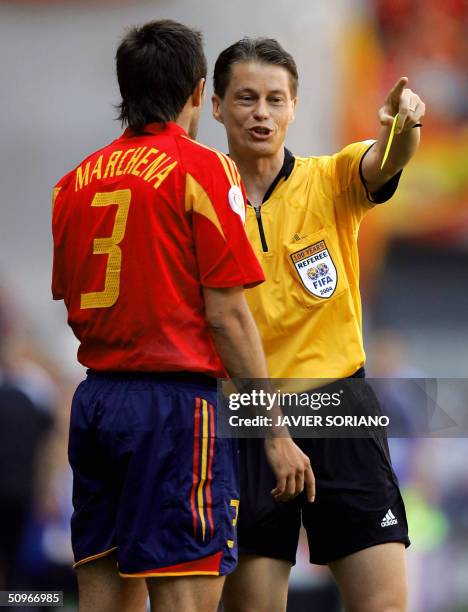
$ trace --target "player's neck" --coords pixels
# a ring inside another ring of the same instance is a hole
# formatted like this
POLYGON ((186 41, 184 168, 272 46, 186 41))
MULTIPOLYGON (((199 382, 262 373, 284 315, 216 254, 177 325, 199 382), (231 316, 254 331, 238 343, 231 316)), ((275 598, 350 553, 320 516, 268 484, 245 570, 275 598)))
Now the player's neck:
POLYGON ((175 123, 182 127, 185 131, 186 132, 190 135, 191 119, 191 115, 186 105, 182 111, 175 120, 175 123))
POLYGON ((185 130, 192 139, 196 139, 198 129, 199 117, 199 112, 197 112, 198 107, 194 107, 192 103, 192 99, 190 97, 184 106, 182 110, 175 120, 175 122, 185 130))
POLYGON ((261 205, 264 197, 270 186, 282 168, 284 161, 284 148, 282 147, 274 156, 250 158, 236 154, 236 151, 230 151, 230 155, 237 165, 246 189, 248 199, 251 204, 255 206, 261 205))

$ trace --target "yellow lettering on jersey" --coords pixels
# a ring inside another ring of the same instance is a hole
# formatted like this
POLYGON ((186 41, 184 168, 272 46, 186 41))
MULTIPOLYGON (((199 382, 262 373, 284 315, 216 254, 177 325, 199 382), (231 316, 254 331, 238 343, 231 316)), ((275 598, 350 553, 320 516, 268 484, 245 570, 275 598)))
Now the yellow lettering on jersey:
POLYGON ((115 173, 116 176, 121 176, 124 172, 122 171, 122 167, 125 160, 127 156, 134 152, 135 150, 136 149, 132 148, 130 149, 129 149, 124 152, 119 164, 115 173))
POLYGON ((100 255, 107 254, 108 258, 105 276, 104 290, 95 292, 81 293, 81 309, 94 308, 104 308, 113 306, 119 297, 122 253, 119 244, 124 237, 131 198, 131 192, 129 188, 112 192, 102 193, 96 193, 91 204, 94 207, 103 207, 116 204, 117 210, 113 230, 110 237, 100 238, 95 238, 93 242, 93 255, 100 255))
POLYGON ((94 177, 95 178, 97 179, 101 179, 102 171, 102 167, 103 155, 101 154, 98 159, 93 169, 90 177, 90 181, 92 181, 94 177))
POLYGON ((146 170, 139 170, 140 167, 143 166, 147 165, 149 162, 149 158, 151 155, 159 153, 159 149, 151 148, 150 150, 146 152, 143 158, 132 168, 131 173, 132 174, 136 176, 140 176, 141 172, 143 172, 146 170))
POLYGON ((135 165, 141 157, 147 148, 148 147, 145 146, 137 148, 134 154, 130 159, 124 171, 124 174, 130 174, 133 169, 135 165))
POLYGON ((90 162, 86 162, 84 172, 81 164, 76 170, 75 183, 75 192, 84 187, 82 186, 87 186, 89 182, 90 162))
POLYGON ((159 187, 162 183, 167 177, 170 173, 177 165, 177 161, 176 161, 171 164, 167 166, 162 170, 158 173, 156 175, 157 180, 155 181, 154 185, 154 189, 158 189, 159 187))
POLYGON ((104 175, 104 179, 108 178, 108 176, 112 178, 114 176, 115 168, 119 160, 119 159, 123 152, 122 150, 117 150, 119 151, 114 151, 110 156, 108 161, 104 175))
POLYGON ((157 158, 153 160, 144 173, 143 178, 147 182, 151 180, 157 172, 161 165, 165 162, 168 157, 166 153, 161 153, 157 158))

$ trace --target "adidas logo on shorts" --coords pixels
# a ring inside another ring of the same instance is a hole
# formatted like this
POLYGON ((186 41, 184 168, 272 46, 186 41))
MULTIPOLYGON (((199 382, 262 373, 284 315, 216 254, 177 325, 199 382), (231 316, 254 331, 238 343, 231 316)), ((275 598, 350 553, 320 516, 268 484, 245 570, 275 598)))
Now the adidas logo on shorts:
POLYGON ((382 520, 381 525, 382 527, 386 527, 398 524, 398 522, 391 510, 389 509, 386 514, 384 518, 382 520))

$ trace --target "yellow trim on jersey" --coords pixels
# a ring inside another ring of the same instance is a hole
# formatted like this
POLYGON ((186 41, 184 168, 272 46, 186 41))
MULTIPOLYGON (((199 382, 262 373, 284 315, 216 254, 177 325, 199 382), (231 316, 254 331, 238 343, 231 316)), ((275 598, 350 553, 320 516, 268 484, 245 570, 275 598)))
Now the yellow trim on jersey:
POLYGON ((236 166, 232 159, 228 156, 213 148, 192 139, 182 134, 182 138, 189 140, 200 147, 210 151, 216 154, 220 161, 231 186, 235 185, 240 186, 241 182, 241 178, 236 166))
POLYGON ((72 566, 73 568, 74 569, 82 565, 87 563, 104 557, 107 556, 118 548, 117 546, 97 554, 85 558, 77 562, 72 566))
POLYGON ((52 212, 53 212, 55 205, 56 200, 59 193, 61 189, 61 187, 56 187, 53 189, 52 196, 52 212))
POLYGON ((234 179, 232 166, 227 160, 223 154, 216 152, 217 155, 224 169, 225 173, 228 178, 231 185, 232 187, 236 184, 234 179))
POLYGON ((202 442, 201 465, 201 475, 198 487, 197 495, 198 501, 198 508, 202 529, 202 540, 205 541, 206 531, 206 524, 204 510, 203 490, 206 482, 207 476, 208 443, 208 412, 207 401, 203 399, 202 402, 202 421, 203 425, 202 430, 202 442))
POLYGON ((230 165, 231 165, 234 176, 234 182, 237 186, 241 187, 241 179, 240 174, 235 163, 229 156, 225 156, 225 157, 230 165))
POLYGON ((233 184, 239 187, 240 187, 241 183, 241 178, 236 166, 234 162, 230 157, 223 154, 220 154, 225 161, 226 161, 229 166, 230 170, 231 171, 233 180, 233 184))
POLYGON ((193 211, 205 217, 214 224, 225 241, 226 239, 225 235, 211 200, 201 184, 187 172, 186 177, 185 204, 185 208, 186 212, 193 211))

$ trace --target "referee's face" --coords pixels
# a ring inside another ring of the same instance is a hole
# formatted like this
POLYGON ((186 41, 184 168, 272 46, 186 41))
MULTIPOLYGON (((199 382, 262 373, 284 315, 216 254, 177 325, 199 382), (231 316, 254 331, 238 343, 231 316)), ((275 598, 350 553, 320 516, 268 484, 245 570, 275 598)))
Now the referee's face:
POLYGON ((239 156, 253 158, 273 156, 283 149, 288 126, 293 121, 296 99, 292 97, 288 70, 280 66, 252 61, 235 63, 231 67, 231 76, 224 98, 213 95, 213 116, 225 125, 230 152, 239 156))

